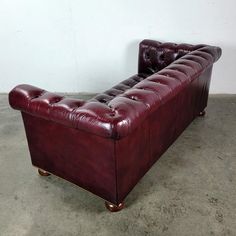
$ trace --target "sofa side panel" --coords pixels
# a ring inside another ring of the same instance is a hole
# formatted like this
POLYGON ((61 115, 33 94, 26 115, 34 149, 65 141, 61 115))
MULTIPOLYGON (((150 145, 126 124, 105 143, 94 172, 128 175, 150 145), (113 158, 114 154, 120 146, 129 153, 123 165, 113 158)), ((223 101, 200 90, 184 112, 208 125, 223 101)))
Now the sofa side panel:
POLYGON ((203 111, 207 106, 208 101, 209 91, 210 86, 211 78, 212 73, 213 65, 211 65, 200 75, 198 79, 197 96, 197 102, 196 106, 198 115, 199 113, 199 112, 203 111))
POLYGON ((174 141, 184 130, 193 120, 197 115, 196 108, 196 102, 197 104, 199 99, 198 96, 198 90, 197 90, 199 83, 198 78, 197 78, 191 82, 185 89, 178 94, 178 101, 176 105, 176 110, 177 108, 176 114, 176 118, 174 123, 175 127, 175 130, 174 141))
POLYGON ((180 99, 179 95, 177 95, 170 100, 162 106, 161 106, 159 110, 155 112, 151 115, 149 120, 151 129, 150 130, 150 154, 151 164, 155 163, 169 146, 173 143, 175 139, 176 126, 176 122, 178 111, 179 113, 178 108, 180 99))
POLYGON ((121 202, 144 175, 176 139, 178 136, 184 129, 194 118, 194 106, 192 106, 191 110, 188 109, 189 99, 192 99, 191 94, 190 86, 186 86, 180 93, 173 97, 160 107, 148 117, 142 125, 131 134, 121 139, 116 142, 117 168, 117 175, 118 197, 121 202), (182 117, 178 115, 182 113, 182 117))
POLYGON ((32 163, 36 167, 41 168, 53 174, 71 182, 111 202, 116 203, 116 184, 114 150, 114 140, 103 138, 86 132, 67 127, 57 123, 27 114, 23 112, 22 114, 24 122, 31 157, 32 163))
POLYGON ((162 105, 145 120, 142 125, 131 134, 126 137, 121 139, 116 142, 117 168, 117 175, 118 197, 119 201, 123 201, 127 195, 151 167, 170 146, 201 111, 206 107, 209 87, 211 71, 211 67, 208 67, 199 77, 195 79, 185 87, 177 94, 162 105))
POLYGON ((149 123, 147 120, 141 124, 133 133, 119 140, 116 140, 116 151, 117 173, 117 182, 118 202, 122 202, 128 194, 142 177, 150 168, 150 153, 149 136, 149 123))

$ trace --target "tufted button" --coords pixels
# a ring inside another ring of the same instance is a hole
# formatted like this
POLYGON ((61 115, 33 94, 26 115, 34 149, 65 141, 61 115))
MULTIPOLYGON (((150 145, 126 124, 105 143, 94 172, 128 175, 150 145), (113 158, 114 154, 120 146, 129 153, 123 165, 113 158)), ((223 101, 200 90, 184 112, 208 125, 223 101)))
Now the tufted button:
POLYGON ((160 60, 164 61, 165 59, 165 54, 163 53, 159 56, 159 60, 160 60))
POLYGON ((108 101, 104 99, 98 99, 98 101, 102 103, 106 103, 108 101))
POLYGON ((144 53, 144 57, 146 60, 150 60, 150 53, 151 52, 147 51, 144 53))
POLYGON ((108 105, 109 109, 110 107, 111 113, 109 113, 109 116, 114 117, 116 113, 116 110, 114 109, 115 108, 110 105, 108 105))
POLYGON ((139 99, 135 96, 128 97, 132 100, 137 101, 139 99))

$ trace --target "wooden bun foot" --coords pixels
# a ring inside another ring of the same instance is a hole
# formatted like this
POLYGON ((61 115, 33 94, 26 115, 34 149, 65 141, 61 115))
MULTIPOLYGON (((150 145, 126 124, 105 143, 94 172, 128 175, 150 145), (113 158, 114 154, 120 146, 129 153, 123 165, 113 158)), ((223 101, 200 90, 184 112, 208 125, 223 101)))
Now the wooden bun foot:
POLYGON ((49 174, 47 171, 40 169, 38 169, 38 172, 40 176, 50 176, 50 172, 49 174))
POLYGON ((117 212, 123 209, 124 207, 124 202, 120 203, 117 205, 114 204, 109 202, 105 201, 105 205, 107 209, 111 212, 117 212))
POLYGON ((205 110, 204 110, 200 112, 199 115, 199 116, 203 117, 201 116, 205 116, 206 113, 205 110))

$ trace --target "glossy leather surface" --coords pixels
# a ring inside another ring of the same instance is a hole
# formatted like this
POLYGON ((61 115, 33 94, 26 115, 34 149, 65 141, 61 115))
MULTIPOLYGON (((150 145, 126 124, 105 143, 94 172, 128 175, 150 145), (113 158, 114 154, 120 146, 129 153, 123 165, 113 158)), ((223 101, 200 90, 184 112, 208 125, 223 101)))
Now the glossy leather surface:
POLYGON ((221 48, 205 45, 197 45, 162 43, 151 40, 145 40, 140 43, 139 54, 139 63, 138 74, 133 76, 110 89, 96 96, 88 101, 67 98, 30 85, 19 85, 12 90, 9 95, 9 101, 12 107, 22 111, 32 162, 36 166, 70 181, 82 187, 115 204, 122 202, 126 196, 144 174, 198 114, 206 107, 212 68, 213 63, 218 60, 221 54, 221 48))
POLYGON ((18 85, 10 94, 10 102, 12 107, 42 118, 54 121, 71 127, 89 132, 104 137, 120 138, 129 134, 154 110, 164 103, 182 88, 188 85, 193 80, 200 75, 203 71, 220 57, 221 51, 218 47, 199 45, 196 46, 178 45, 167 43, 162 44, 151 40, 145 40, 140 45, 139 68, 139 74, 131 77, 91 100, 87 102, 75 99, 69 99, 29 85, 18 85))
POLYGON ((89 191, 94 193, 103 198, 112 202, 116 202, 116 181, 114 155, 114 141, 111 139, 105 139, 99 136, 95 135, 59 124, 51 121, 30 115, 26 113, 22 113, 32 162, 33 165, 78 185, 89 191))

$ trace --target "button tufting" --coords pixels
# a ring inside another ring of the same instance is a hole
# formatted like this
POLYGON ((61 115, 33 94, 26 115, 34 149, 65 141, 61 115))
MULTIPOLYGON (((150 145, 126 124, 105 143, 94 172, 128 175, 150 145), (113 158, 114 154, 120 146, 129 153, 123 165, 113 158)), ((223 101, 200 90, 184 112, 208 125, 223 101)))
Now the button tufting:
POLYGON ((107 106, 111 109, 111 111, 112 113, 108 114, 112 117, 114 117, 116 113, 116 110, 110 105, 107 106))
POLYGON ((130 96, 132 97, 128 97, 132 100, 138 101, 137 100, 139 99, 135 96, 130 96))
POLYGON ((164 53, 160 55, 159 58, 160 60, 164 61, 165 59, 165 54, 164 53))
POLYGON ((146 60, 150 60, 150 52, 148 51, 146 51, 144 55, 144 57, 146 60))
POLYGON ((140 44, 139 59, 139 69, 138 74, 133 76, 101 94, 100 94, 86 102, 77 102, 68 100, 63 98, 58 95, 48 92, 39 88, 28 85, 21 85, 12 90, 10 98, 11 102, 10 104, 15 108, 39 117, 55 121, 69 126, 87 131, 107 137, 112 137, 114 130, 110 130, 116 124, 107 118, 117 116, 117 122, 119 119, 130 120, 126 123, 116 127, 121 130, 116 133, 122 132, 121 136, 125 136, 137 127, 140 120, 136 118, 138 113, 140 118, 148 115, 141 103, 146 104, 160 104, 170 98, 173 94, 177 94, 182 88, 191 83, 191 78, 194 78, 211 65, 220 57, 221 53, 220 48, 200 45, 195 46, 184 44, 173 44, 169 43, 163 44, 150 40, 145 40, 140 44), (151 75, 159 77, 166 81, 153 81, 150 84, 151 75), (60 101, 60 105, 51 106, 49 103, 56 103, 60 101), (138 101, 133 103, 131 100, 138 101), (178 57, 182 59, 177 61, 178 57), (183 73, 176 73, 178 71, 183 73))
POLYGON ((98 101, 102 103, 106 103, 108 101, 104 99, 104 98, 102 99, 98 99, 98 101))

